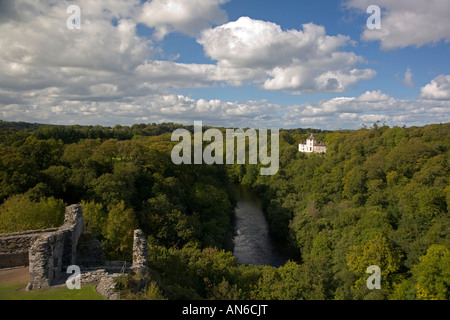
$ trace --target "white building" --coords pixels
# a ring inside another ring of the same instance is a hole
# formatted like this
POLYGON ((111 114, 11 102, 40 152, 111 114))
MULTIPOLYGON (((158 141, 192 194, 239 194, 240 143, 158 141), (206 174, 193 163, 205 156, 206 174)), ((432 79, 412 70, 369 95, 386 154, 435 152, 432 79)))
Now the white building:
POLYGON ((299 145, 299 150, 300 152, 311 153, 325 154, 327 151, 327 145, 322 142, 319 143, 312 133, 311 136, 307 139, 306 143, 300 144, 299 145))

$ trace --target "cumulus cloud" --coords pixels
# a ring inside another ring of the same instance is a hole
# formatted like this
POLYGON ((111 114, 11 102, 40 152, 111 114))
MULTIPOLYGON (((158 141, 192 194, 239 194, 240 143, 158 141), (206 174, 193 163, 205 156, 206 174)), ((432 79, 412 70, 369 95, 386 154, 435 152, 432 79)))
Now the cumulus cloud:
POLYGON ((356 117, 356 116, 372 112, 381 113, 393 108, 398 110, 399 106, 398 101, 380 91, 367 91, 359 97, 338 97, 327 100, 323 100, 317 103, 312 104, 310 103, 306 103, 291 109, 294 113, 303 117, 356 117))
POLYGON ((67 7, 74 2, 63 1, 55 4, 51 1, 30 2, 21 0, 16 0, 16 10, 20 15, 19 19, 10 20, 0 24, 0 32, 2 36, 0 40, 0 74, 8 76, 0 78, 0 87, 21 90, 41 89, 49 87, 59 88, 70 85, 75 89, 78 87, 110 81, 111 74, 119 73, 124 74, 130 72, 144 60, 152 56, 154 52, 152 45, 148 40, 137 37, 135 31, 136 24, 129 18, 121 18, 116 26, 111 25, 111 19, 115 17, 128 16, 133 5, 137 5, 139 1, 112 0, 107 3, 84 0, 80 0, 79 4, 82 9, 82 29, 75 31, 66 29, 67 7))
POLYGON ((427 98, 423 95, 416 100, 406 100, 393 98, 379 90, 373 91, 368 91, 357 97, 338 97, 313 103, 305 103, 301 105, 294 106, 290 106, 282 118, 286 126, 291 127, 317 127, 335 130, 340 128, 347 129, 353 129, 360 128, 363 124, 370 125, 378 121, 383 122, 391 126, 419 126, 431 123, 439 123, 446 119, 450 119, 450 94, 443 100, 445 90, 449 93, 450 76, 447 77, 441 76, 432 81, 430 85, 423 87, 421 91, 432 94, 427 98))
POLYGON ((72 101, 78 104, 103 101, 125 103, 132 103, 141 97, 157 93, 167 95, 172 90, 191 88, 210 87, 222 82, 237 86, 247 83, 256 83, 268 90, 289 89, 303 92, 341 92, 358 81, 370 78, 376 73, 372 70, 361 70, 356 66, 364 60, 352 52, 345 52, 338 49, 347 45, 349 38, 344 36, 327 36, 324 28, 313 24, 304 25, 302 31, 284 31, 276 24, 244 18, 224 26, 206 30, 199 39, 208 55, 218 60, 217 64, 195 64, 156 60, 159 50, 152 41, 136 34, 137 22, 145 8, 152 4, 179 5, 193 21, 203 12, 215 12, 224 1, 214 0, 201 5, 197 2, 155 1, 143 3, 139 0, 120 0, 100 1, 78 0, 82 15, 81 30, 70 30, 65 26, 68 16, 66 9, 74 1, 41 1, 17 0, 2 2, 2 8, 16 14, 7 19, 0 20, 0 102, 9 104, 29 102, 28 106, 33 109, 38 100, 42 105, 57 107, 72 101), (222 38, 223 32, 231 36, 222 38))
MULTIPOLYGON (((352 53, 340 50, 349 44, 350 38, 342 35, 334 36, 328 36, 324 27, 316 25, 312 23, 304 24, 302 30, 284 30, 278 25, 274 23, 252 19, 248 17, 242 17, 236 21, 203 31, 198 41, 204 48, 206 55, 216 61, 219 69, 230 70, 244 68, 254 70, 255 82, 260 83, 262 88, 266 90, 290 90, 298 94, 324 92, 344 92, 352 85, 360 81, 372 79, 377 73, 371 69, 358 69, 359 65, 365 63, 364 58, 352 53)), ((242 77, 249 74, 242 72, 242 77)))
POLYGON ((412 72, 410 68, 407 68, 407 69, 404 75, 403 82, 405 85, 411 88, 416 86, 416 85, 413 80, 413 78, 414 74, 412 72))
MULTIPOLYGON (((197 99, 173 93, 183 89, 210 87, 225 83, 232 85, 255 84, 266 90, 287 90, 291 93, 341 93, 361 81, 370 79, 376 75, 374 70, 359 67, 365 63, 364 58, 344 49, 352 43, 349 37, 341 35, 329 36, 323 27, 311 23, 303 25, 300 30, 284 30, 274 23, 244 18, 216 27, 210 25, 220 21, 220 6, 224 1, 206 1, 204 8, 197 2, 182 1, 181 7, 188 8, 186 22, 200 19, 203 23, 191 22, 192 30, 170 17, 153 28, 168 28, 169 33, 180 29, 193 34, 206 27, 196 40, 203 46, 207 56, 218 61, 214 64, 199 64, 157 60, 159 50, 154 41, 136 34, 136 28, 144 7, 150 5, 139 0, 77 1, 82 13, 81 30, 68 30, 66 26, 68 15, 65 9, 75 1, 40 0, 1 1, 0 8, 0 116, 4 120, 62 124, 94 124, 113 125, 118 123, 126 125, 142 122, 177 122, 191 125, 196 119, 213 126, 284 128, 310 126, 331 129, 360 127, 361 123, 375 119, 411 125, 442 121, 449 118, 449 76, 438 77, 422 88, 422 94, 418 101, 398 100, 380 91, 368 91, 358 97, 338 97, 313 103, 289 106, 282 106, 265 101, 230 101, 197 99), (198 4, 197 11, 192 10, 194 2, 198 4)), ((181 3, 177 1, 153 1, 160 4, 181 3)))
POLYGON ((75 2, 69 1, 56 2, 49 0, 37 1, 17 0, 12 3, 2 1, 2 8, 18 14, 15 18, 0 20, 0 93, 0 101, 20 100, 29 93, 38 98, 46 96, 56 104, 64 100, 85 101, 114 100, 122 102, 156 92, 165 93, 168 89, 193 88, 212 85, 227 74, 217 72, 215 65, 183 64, 154 60, 159 51, 152 41, 136 34, 136 17, 142 4, 139 0, 118 0, 102 1, 80 0, 76 2, 81 8, 82 19, 81 30, 70 30, 66 27, 67 7, 75 2))
POLYGON ((92 125, 99 124, 112 126, 116 124, 131 125, 136 123, 173 122, 192 125, 194 121, 204 121, 205 125, 218 126, 268 128, 279 128, 280 120, 276 113, 283 111, 284 107, 264 101, 256 101, 236 102, 216 100, 194 99, 183 95, 169 94, 153 94, 135 98, 131 102, 103 101, 97 101, 53 100, 47 97, 36 97, 26 103, 6 105, 0 109, 0 117, 7 118, 12 121, 45 122, 50 121, 55 124, 75 124, 92 125))
POLYGON ((223 24, 228 20, 226 12, 219 7, 230 0, 153 0, 144 4, 138 21, 156 29, 155 37, 160 40, 164 38, 168 33, 177 32, 193 36, 198 35, 200 31, 209 27, 213 24, 223 24))
MULTIPOLYGON (((434 44, 441 41, 450 42, 450 9, 450 2, 446 0, 431 0, 427 1, 419 0, 379 0, 375 3, 383 9, 382 16, 382 25, 381 30, 370 30, 366 29, 362 34, 362 38, 367 41, 380 41, 382 49, 389 50, 411 46, 420 47, 429 44, 434 44)), ((348 8, 358 9, 360 13, 365 14, 368 7, 374 4, 372 0, 347 0, 344 5, 348 8)))
POLYGON ((421 88, 421 99, 442 100, 450 100, 450 75, 441 75, 431 81, 431 83, 421 88))
POLYGON ((377 121, 384 122, 388 125, 393 126, 421 126, 430 123, 438 123, 450 118, 450 101, 446 100, 438 101, 417 99, 419 100, 408 100, 396 99, 385 94, 379 91, 372 91, 364 94, 357 98, 349 97, 339 97, 328 100, 322 100, 315 104, 307 103, 301 105, 289 107, 287 112, 282 117, 285 127, 317 127, 335 130, 340 128, 345 129, 355 129, 360 128, 364 124, 369 126, 377 121))
POLYGON ((368 91, 361 95, 358 99, 358 101, 363 102, 377 102, 386 101, 392 98, 388 95, 381 92, 381 90, 376 90, 378 91, 368 91))
MULTIPOLYGON (((287 128, 310 127, 333 130, 340 129, 359 129, 363 124, 370 125, 378 121, 385 122, 389 125, 408 126, 418 126, 430 123, 437 123, 450 118, 450 100, 403 100, 393 98, 379 91, 367 92, 358 97, 338 97, 313 103, 306 103, 299 105, 283 106, 265 101, 231 101, 196 99, 182 95, 170 94, 151 94, 134 97, 129 101, 106 100, 90 101, 65 100, 53 97, 50 89, 41 95, 22 97, 23 101, 19 104, 5 104, 0 109, 0 118, 7 119, 12 121, 47 122, 58 124, 76 124, 131 125, 136 123, 173 122, 192 125, 194 121, 202 121, 206 125, 221 127, 287 128)), ((115 94, 115 87, 106 87, 99 90, 110 90, 110 94, 115 94)))

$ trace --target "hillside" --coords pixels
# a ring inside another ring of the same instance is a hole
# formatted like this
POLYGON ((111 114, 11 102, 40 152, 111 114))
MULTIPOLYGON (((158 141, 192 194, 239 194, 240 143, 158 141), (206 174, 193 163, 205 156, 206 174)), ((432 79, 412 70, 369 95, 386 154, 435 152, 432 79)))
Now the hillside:
POLYGON ((314 131, 314 135, 328 145, 327 155, 305 154, 298 152, 298 144, 306 139, 313 131, 303 130, 282 130, 280 137, 280 172, 274 176, 260 176, 256 165, 212 166, 176 166, 171 162, 170 153, 174 143, 170 142, 170 132, 182 126, 172 124, 106 128, 100 127, 36 127, 32 125, 8 126, 3 123, 0 132, 0 233, 58 226, 61 222, 63 209, 66 204, 79 203, 83 205, 87 231, 91 231, 102 241, 105 252, 110 258, 126 260, 131 258, 131 232, 139 226, 148 236, 152 254, 149 262, 163 294, 170 299, 399 299, 449 299, 450 271, 450 222, 448 211, 450 204, 449 170, 450 124, 439 124, 418 128, 392 128, 377 125, 355 131, 314 131), (280 268, 239 266, 226 245, 236 199, 232 186, 236 183, 249 185, 260 195, 273 234, 288 241, 298 253, 299 262, 289 262, 280 268), (371 265, 380 266, 382 274, 382 290, 369 291, 366 286, 366 268, 371 265))

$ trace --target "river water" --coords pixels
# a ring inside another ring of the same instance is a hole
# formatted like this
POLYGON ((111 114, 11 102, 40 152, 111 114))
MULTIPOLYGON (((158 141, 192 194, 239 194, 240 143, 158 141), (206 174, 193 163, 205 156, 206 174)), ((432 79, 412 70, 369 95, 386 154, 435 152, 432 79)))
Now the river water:
POLYGON ((235 209, 235 220, 234 227, 235 235, 233 240, 234 244, 234 249, 233 253, 239 264, 268 265, 278 267, 284 265, 288 258, 279 253, 280 245, 270 236, 269 227, 262 208, 261 202, 251 189, 241 185, 239 189, 239 200, 235 209))

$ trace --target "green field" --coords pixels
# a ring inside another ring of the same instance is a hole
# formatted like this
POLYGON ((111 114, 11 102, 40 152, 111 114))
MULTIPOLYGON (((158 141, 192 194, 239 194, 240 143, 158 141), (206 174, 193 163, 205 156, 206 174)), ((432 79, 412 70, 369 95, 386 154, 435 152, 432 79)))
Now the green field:
POLYGON ((65 287, 60 287, 42 290, 24 291, 27 284, 0 284, 0 300, 103 300, 102 296, 95 291, 95 286, 89 286, 83 287, 79 290, 70 290, 65 287))

